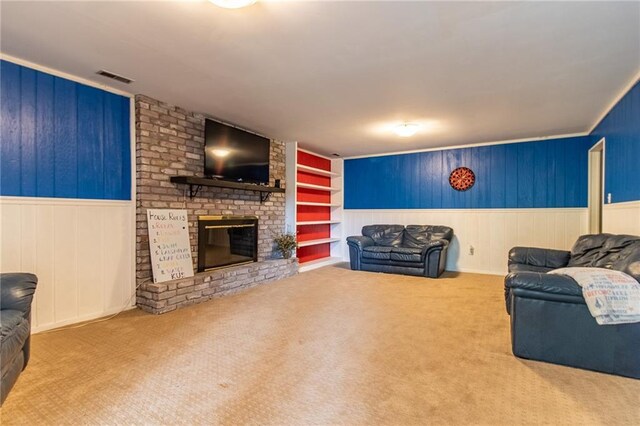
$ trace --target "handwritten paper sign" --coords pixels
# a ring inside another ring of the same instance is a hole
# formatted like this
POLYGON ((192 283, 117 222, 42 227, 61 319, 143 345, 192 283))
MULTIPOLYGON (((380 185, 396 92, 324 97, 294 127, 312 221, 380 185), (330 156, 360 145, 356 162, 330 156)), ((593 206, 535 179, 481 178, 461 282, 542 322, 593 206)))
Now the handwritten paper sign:
POLYGON ((187 214, 186 210, 156 209, 148 209, 147 214, 149 239, 154 283, 194 276, 188 228, 187 214))

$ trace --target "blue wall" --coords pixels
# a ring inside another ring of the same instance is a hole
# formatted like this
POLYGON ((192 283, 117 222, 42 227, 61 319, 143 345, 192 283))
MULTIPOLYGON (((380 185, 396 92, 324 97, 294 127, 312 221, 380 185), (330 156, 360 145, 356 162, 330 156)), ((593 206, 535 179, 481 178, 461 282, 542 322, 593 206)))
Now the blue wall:
POLYGON ((420 208, 429 209, 452 208, 522 208, 587 207, 587 167, 588 151, 593 143, 593 138, 581 137, 497 145, 345 160, 345 209, 403 209, 420 208), (476 175, 476 183, 469 191, 461 192, 452 189, 448 182, 449 173, 454 169, 462 166, 470 167, 476 175))
POLYGON ((619 101, 598 125, 591 134, 595 143, 604 136, 605 140, 605 193, 611 193, 613 203, 640 200, 640 81, 619 101))
POLYGON ((126 200, 131 199, 130 117, 130 99, 5 61, 0 61, 0 146, 0 195, 15 196, 126 200))

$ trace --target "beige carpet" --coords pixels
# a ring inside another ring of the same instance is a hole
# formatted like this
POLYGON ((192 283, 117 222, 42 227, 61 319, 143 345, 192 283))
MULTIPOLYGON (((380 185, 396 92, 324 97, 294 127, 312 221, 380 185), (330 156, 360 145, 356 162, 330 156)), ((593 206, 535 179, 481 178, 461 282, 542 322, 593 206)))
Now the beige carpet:
POLYGON ((471 274, 450 275, 440 280, 352 271, 339 267, 329 267, 160 316, 131 311, 116 318, 81 328, 33 336, 32 360, 2 408, 2 424, 242 424, 303 425, 520 424, 631 425, 640 422, 640 381, 518 359, 510 353, 509 324, 504 308, 502 277, 471 274))

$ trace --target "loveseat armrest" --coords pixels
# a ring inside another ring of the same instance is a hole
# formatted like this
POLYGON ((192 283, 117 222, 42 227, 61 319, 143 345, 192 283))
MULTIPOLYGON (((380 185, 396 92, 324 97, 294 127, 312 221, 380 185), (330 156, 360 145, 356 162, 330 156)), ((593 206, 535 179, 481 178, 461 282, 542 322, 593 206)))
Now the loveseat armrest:
POLYGON ((508 261, 509 271, 513 273, 513 265, 522 265, 531 266, 535 268, 545 268, 549 270, 561 268, 567 266, 570 258, 570 251, 527 247, 514 247, 509 252, 508 261))
POLYGON ((22 312, 23 316, 28 319, 30 313, 33 296, 37 285, 37 277, 29 273, 2 273, 0 276, 0 309, 4 310, 7 309, 16 310, 22 312))
POLYGON ((374 241, 371 237, 363 236, 349 236, 351 237, 347 237, 347 242, 349 246, 353 246, 357 248, 358 250, 362 251, 365 247, 375 245, 374 241))
POLYGON ((347 242, 349 249, 350 262, 350 266, 352 270, 361 270, 361 260, 363 249, 369 246, 375 245, 374 241, 371 237, 365 236, 351 236, 347 238, 347 242))
POLYGON ((573 303, 585 303, 582 294, 582 289, 571 277, 563 275, 532 272, 519 272, 508 274, 505 278, 505 297, 507 312, 510 313, 511 309, 512 298, 517 296, 543 300, 573 303))
POLYGON ((432 240, 428 241, 426 245, 423 247, 422 252, 422 257, 424 258, 428 253, 433 251, 436 250, 441 250, 447 248, 449 244, 449 241, 445 239, 438 239, 436 240, 432 240))
POLYGON ((429 240, 422 250, 422 258, 424 262, 424 276, 432 278, 437 278, 445 271, 447 254, 448 251, 449 241, 445 239, 429 240))

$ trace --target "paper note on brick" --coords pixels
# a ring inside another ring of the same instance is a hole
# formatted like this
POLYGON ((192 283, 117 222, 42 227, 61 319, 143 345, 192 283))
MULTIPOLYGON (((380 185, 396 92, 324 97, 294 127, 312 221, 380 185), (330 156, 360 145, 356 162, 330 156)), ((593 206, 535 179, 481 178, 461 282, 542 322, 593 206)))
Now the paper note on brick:
POLYGON ((148 232, 154 284, 166 281, 189 277, 194 275, 188 228, 187 210, 159 209, 147 209, 148 232))

